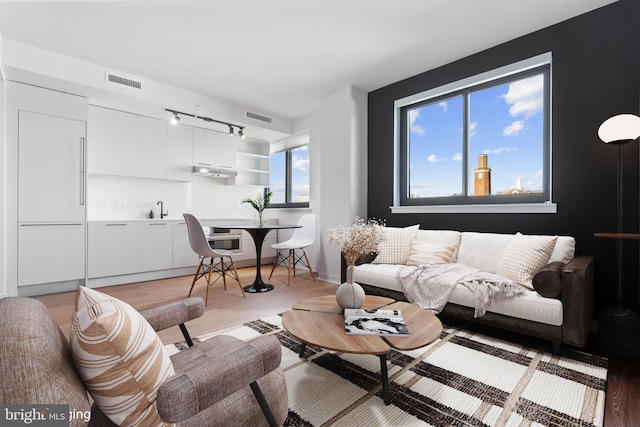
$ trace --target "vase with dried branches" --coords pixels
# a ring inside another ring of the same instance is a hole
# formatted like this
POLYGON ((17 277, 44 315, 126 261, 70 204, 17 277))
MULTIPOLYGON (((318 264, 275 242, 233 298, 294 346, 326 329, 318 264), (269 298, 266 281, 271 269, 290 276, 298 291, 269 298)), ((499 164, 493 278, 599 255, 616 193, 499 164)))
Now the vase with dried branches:
POLYGON ((361 256, 375 253, 380 243, 384 238, 384 222, 379 220, 371 219, 364 221, 362 218, 356 217, 353 223, 348 227, 340 226, 328 228, 327 241, 337 246, 341 251, 345 259, 347 266, 346 275, 347 281, 340 286, 336 294, 336 298, 338 305, 342 308, 359 308, 363 306, 365 296, 364 291, 361 286, 353 281, 353 274, 356 263, 361 256))

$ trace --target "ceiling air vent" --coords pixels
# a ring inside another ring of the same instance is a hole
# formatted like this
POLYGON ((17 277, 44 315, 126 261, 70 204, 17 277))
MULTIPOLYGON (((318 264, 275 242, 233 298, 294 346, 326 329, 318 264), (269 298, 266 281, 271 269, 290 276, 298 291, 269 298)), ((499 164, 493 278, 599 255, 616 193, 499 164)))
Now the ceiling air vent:
POLYGON ((270 117, 251 112, 247 111, 246 113, 246 117, 268 123, 272 123, 272 118, 270 117))
POLYGON ((113 83, 122 85, 138 89, 142 89, 142 83, 134 80, 119 76, 116 75, 111 73, 107 73, 107 81, 113 83))

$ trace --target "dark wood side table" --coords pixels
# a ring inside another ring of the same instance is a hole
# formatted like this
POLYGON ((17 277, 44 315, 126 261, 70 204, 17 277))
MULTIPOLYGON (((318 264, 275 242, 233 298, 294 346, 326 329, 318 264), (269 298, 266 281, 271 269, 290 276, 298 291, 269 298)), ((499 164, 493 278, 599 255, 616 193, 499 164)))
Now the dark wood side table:
POLYGON ((632 233, 594 233, 594 237, 613 239, 617 240, 617 285, 616 306, 603 308, 598 315, 598 347, 609 354, 625 358, 640 358, 640 334, 637 333, 640 329, 640 316, 629 309, 623 306, 623 300, 622 245, 624 240, 640 240, 640 234, 632 233))

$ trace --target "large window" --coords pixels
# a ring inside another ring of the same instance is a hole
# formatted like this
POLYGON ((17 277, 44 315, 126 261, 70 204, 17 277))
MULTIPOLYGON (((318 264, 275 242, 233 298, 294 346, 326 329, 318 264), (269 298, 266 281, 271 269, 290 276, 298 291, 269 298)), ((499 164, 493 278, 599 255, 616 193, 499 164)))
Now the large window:
POLYGON ((519 69, 518 64, 494 72, 455 83, 407 98, 396 104, 398 131, 398 168, 396 205, 404 206, 548 204, 551 199, 550 154, 550 56, 548 61, 530 61, 536 65, 526 64, 519 69))
POLYGON ((310 195, 309 190, 309 152, 308 137, 285 141, 286 143, 274 143, 274 150, 270 157, 270 188, 273 192, 272 203, 272 207, 308 207, 310 195))

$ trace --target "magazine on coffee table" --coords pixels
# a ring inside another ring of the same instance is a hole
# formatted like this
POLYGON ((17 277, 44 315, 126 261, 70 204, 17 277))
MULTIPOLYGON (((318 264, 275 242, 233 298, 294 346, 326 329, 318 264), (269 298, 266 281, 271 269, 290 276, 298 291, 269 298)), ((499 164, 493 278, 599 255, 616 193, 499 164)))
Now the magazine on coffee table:
POLYGON ((379 336, 392 335, 396 336, 401 335, 410 335, 400 310, 384 310, 344 309, 345 323, 345 333, 348 335, 377 335, 379 336))

